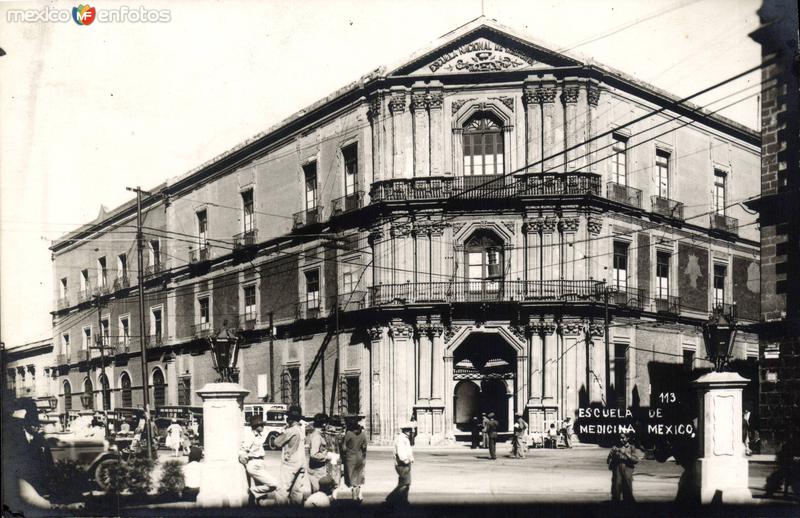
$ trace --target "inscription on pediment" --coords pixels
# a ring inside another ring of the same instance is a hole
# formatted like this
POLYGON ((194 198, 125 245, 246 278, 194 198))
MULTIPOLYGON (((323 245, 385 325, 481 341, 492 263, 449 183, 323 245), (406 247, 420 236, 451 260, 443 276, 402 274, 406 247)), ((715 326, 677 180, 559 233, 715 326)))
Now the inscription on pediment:
POLYGON ((534 59, 515 49, 507 47, 484 38, 480 38, 441 55, 419 72, 430 73, 486 72, 523 69, 532 67, 536 63, 534 59))

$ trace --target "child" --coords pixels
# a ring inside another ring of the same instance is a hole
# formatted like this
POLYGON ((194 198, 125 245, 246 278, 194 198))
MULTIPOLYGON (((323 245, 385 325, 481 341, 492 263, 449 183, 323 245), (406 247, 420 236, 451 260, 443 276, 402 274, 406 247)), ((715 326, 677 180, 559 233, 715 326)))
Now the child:
POLYGON ((316 507, 331 507, 332 495, 335 484, 333 479, 329 476, 325 475, 319 479, 319 490, 308 497, 303 506, 309 508, 316 507))

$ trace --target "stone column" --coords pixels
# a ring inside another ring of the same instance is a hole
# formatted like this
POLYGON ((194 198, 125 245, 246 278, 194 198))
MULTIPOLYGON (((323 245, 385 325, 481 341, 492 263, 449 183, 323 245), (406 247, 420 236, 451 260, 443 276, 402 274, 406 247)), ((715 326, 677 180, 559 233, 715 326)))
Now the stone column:
POLYGON ((384 235, 382 230, 379 226, 371 230, 368 238, 372 251, 372 264, 373 276, 372 285, 375 286, 386 283, 386 277, 382 269, 385 264, 383 240, 384 235))
POLYGON ((528 326, 530 345, 530 355, 529 370, 531 380, 529 390, 530 394, 529 399, 529 405, 539 405, 542 403, 543 381, 543 369, 544 359, 543 355, 544 343, 542 335, 542 328, 540 322, 532 322, 528 326))
POLYGON ((373 175, 372 182, 376 182, 385 179, 384 172, 384 160, 383 147, 385 131, 384 130, 383 109, 382 105, 383 101, 383 96, 382 92, 375 92, 370 96, 369 103, 368 118, 370 123, 372 146, 372 167, 373 175))
POLYGON ((539 91, 542 104, 543 154, 545 158, 543 171, 555 172, 563 170, 563 110, 556 106, 555 101, 557 93, 556 79, 549 74, 542 79, 539 91))
POLYGON ((433 352, 433 346, 431 338, 429 334, 429 326, 427 317, 423 316, 418 316, 416 325, 417 345, 417 354, 416 405, 428 404, 432 396, 432 382, 433 378, 432 373, 433 364, 432 360, 433 352))
POLYGON ((430 134, 429 140, 430 144, 430 175, 437 176, 445 174, 444 139, 445 139, 444 128, 443 105, 444 99, 442 82, 432 80, 429 84, 429 91, 427 103, 429 108, 430 134))
POLYGON ((382 326, 375 326, 367 329, 370 342, 370 366, 369 381, 372 390, 370 411, 372 427, 371 436, 373 440, 383 440, 392 439, 386 433, 389 416, 388 395, 386 372, 386 349, 382 326))
POLYGON ((445 228, 444 224, 438 223, 433 223, 430 228, 430 254, 431 260, 430 265, 431 273, 430 277, 432 282, 442 282, 446 279, 442 276, 447 274, 447 269, 443 262, 445 257, 443 251, 445 240, 443 236, 445 228))
POLYGON ((416 262, 416 277, 418 283, 427 283, 431 282, 431 240, 429 228, 415 230, 414 234, 416 262))
POLYGON ((598 81, 591 79, 587 82, 586 133, 587 142, 586 151, 588 154, 587 162, 589 166, 585 169, 591 172, 598 172, 599 166, 597 162, 598 158, 596 151, 599 143, 594 140, 597 135, 598 123, 598 116, 597 109, 601 93, 601 89, 598 81))
POLYGON ((590 326, 592 338, 589 351, 590 369, 589 400, 590 404, 601 404, 605 406, 613 403, 606 401, 607 390, 606 369, 606 364, 608 360, 606 356, 604 337, 604 329, 602 324, 594 324, 590 326))
MULTIPOLYGON (((538 283, 542 278, 540 259, 542 242, 541 236, 542 224, 540 220, 533 220, 523 224, 523 232, 525 233, 526 243, 525 252, 527 260, 525 280, 531 282, 538 283)), ((531 285, 527 285, 528 292, 536 294, 539 286, 531 285)))
POLYGON ((588 278, 598 280, 602 273, 599 269, 599 263, 596 268, 594 264, 598 262, 593 256, 593 251, 595 247, 594 241, 596 241, 602 230, 602 220, 598 215, 590 214, 587 217, 587 225, 588 237, 585 242, 585 269, 588 278))
POLYGON ((542 280, 553 280, 558 278, 559 265, 558 250, 559 245, 558 240, 558 236, 554 235, 557 225, 557 220, 553 217, 546 217, 542 222, 542 280))
POLYGON ((404 88, 399 86, 390 88, 391 96, 389 103, 389 109, 391 113, 392 125, 392 178, 403 178, 405 175, 405 137, 406 139, 403 117, 406 106, 406 96, 404 88))
POLYGON ((574 280, 580 278, 576 274, 575 248, 573 244, 575 240, 576 233, 579 225, 579 219, 575 217, 562 218, 559 223, 561 232, 562 241, 562 245, 560 278, 565 279, 574 280))
POLYGON ((410 109, 412 113, 413 121, 413 142, 414 160, 413 171, 415 177, 430 176, 430 135, 429 120, 427 108, 427 94, 424 88, 424 84, 417 82, 412 87, 411 100, 410 109))
POLYGON ((530 76, 525 80, 524 87, 523 100, 525 105, 526 135, 526 164, 529 165, 527 172, 542 172, 542 107, 541 105, 542 97, 538 88, 535 84, 539 79, 534 76, 530 76))
POLYGON ((562 323, 563 351, 560 361, 562 368, 562 399, 560 407, 562 412, 561 418, 568 417, 575 418, 577 407, 578 409, 578 391, 581 380, 578 375, 578 367, 580 362, 579 353, 581 348, 579 346, 579 335, 582 329, 582 323, 578 320, 567 320, 562 323))
POLYGON ((249 391, 234 383, 209 383, 196 393, 203 399, 203 413, 204 457, 202 465, 200 489, 197 498, 197 504, 202 507, 239 507, 247 505, 249 497, 246 472, 243 465, 238 462, 238 452, 242 441, 244 416, 242 410, 243 401, 249 391))
POLYGON ((711 372, 701 377, 693 383, 699 394, 699 430, 700 457, 696 464, 696 474, 699 485, 701 504, 709 504, 717 498, 724 504, 734 504, 749 503, 752 497, 749 487, 748 465, 742 435, 742 391, 749 381, 736 373, 730 372, 711 372))
POLYGON ((557 326, 552 319, 542 324, 543 342, 543 374, 544 380, 542 397, 544 405, 557 405, 558 359, 558 337, 556 336, 557 326))
POLYGON ((399 319, 394 319, 390 325, 389 332, 391 338, 392 350, 390 361, 391 384, 393 395, 390 408, 392 419, 389 436, 393 437, 396 433, 400 424, 410 419, 414 403, 414 389, 415 385, 413 363, 413 327, 399 319))
POLYGON ((431 399, 433 405, 444 406, 444 399, 446 396, 444 390, 444 341, 443 334, 444 328, 438 316, 432 316, 429 329, 429 335, 432 342, 432 378, 431 399))
POLYGON ((564 140, 566 165, 561 171, 572 171, 578 168, 580 162, 575 158, 581 156, 580 147, 573 149, 569 149, 580 143, 577 129, 578 125, 578 108, 577 104, 579 95, 579 90, 577 78, 567 78, 564 82, 561 97, 562 102, 564 106, 564 140))

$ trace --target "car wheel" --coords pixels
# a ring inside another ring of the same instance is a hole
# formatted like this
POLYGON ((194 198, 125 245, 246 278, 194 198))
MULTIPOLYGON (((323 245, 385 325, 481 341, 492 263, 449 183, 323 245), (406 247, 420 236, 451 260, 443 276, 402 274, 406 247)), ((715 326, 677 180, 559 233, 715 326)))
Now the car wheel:
POLYGON ((94 479, 96 483, 102 491, 107 492, 110 490, 113 484, 112 477, 113 469, 116 464, 123 461, 116 459, 105 459, 96 466, 94 472, 94 479))
POLYGON ((276 450, 277 448, 275 441, 278 436, 278 434, 273 432, 268 435, 266 442, 266 446, 271 450, 276 450))

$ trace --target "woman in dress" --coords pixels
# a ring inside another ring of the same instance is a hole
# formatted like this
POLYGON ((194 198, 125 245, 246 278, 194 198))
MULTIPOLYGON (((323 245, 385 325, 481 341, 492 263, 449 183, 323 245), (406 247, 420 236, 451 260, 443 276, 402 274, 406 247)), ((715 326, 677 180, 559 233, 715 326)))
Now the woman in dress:
POLYGON ((166 435, 165 444, 168 449, 172 449, 174 452, 173 456, 178 457, 183 444, 182 443, 183 430, 176 418, 172 418, 172 422, 166 431, 166 435))
POLYGON ((344 438, 344 448, 343 455, 345 484, 351 488, 353 499, 357 502, 363 501, 362 492, 361 488, 365 480, 364 474, 365 460, 367 448, 367 440, 362 428, 358 423, 356 419, 351 419, 346 422, 347 431, 344 438))

